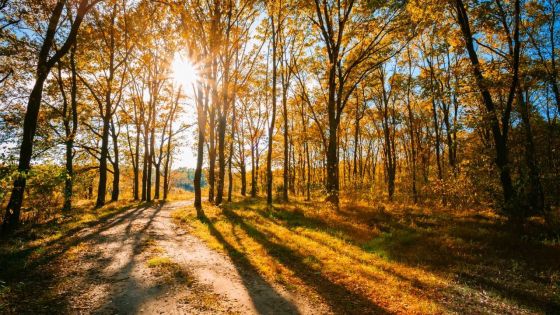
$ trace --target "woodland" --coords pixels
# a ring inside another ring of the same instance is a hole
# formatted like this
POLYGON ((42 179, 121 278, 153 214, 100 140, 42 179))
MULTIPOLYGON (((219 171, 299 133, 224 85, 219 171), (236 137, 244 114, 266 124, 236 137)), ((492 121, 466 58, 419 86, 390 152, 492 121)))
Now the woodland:
POLYGON ((556 0, 0 0, 0 314, 560 314, 560 77, 560 2, 556 0))

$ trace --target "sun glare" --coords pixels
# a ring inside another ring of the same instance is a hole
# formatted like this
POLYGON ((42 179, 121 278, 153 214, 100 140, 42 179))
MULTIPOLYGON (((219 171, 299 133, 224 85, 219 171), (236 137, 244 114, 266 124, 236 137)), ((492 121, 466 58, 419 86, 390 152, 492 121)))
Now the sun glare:
POLYGON ((177 85, 181 86, 184 90, 189 90, 192 86, 198 79, 198 75, 195 67, 190 60, 189 60, 182 55, 178 53, 174 56, 172 64, 173 79, 177 85))

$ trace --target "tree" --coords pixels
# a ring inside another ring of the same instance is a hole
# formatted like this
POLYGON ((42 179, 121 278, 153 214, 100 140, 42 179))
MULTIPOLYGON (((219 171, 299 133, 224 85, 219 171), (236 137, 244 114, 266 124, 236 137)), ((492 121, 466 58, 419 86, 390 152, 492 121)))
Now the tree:
MULTIPOLYGON (((116 0, 113 0, 94 14, 90 27, 96 30, 91 34, 96 34, 100 37, 90 39, 90 44, 96 44, 106 48, 100 51, 89 50, 93 59, 100 61, 86 74, 79 77, 90 92, 97 106, 98 113, 101 120, 101 131, 93 131, 101 137, 101 147, 99 153, 99 179, 97 192, 96 207, 104 206, 107 186, 108 161, 113 165, 113 183, 111 201, 118 201, 120 175, 118 141, 118 131, 115 126, 118 122, 115 114, 118 110, 121 103, 128 74, 128 60, 133 46, 129 43, 127 26, 126 3, 119 4, 116 0), (110 135, 113 143, 113 157, 109 153, 110 135)), ((94 125, 89 128, 95 129, 94 125)))
MULTIPOLYGON (((55 47, 56 37, 66 27, 61 27, 61 17, 66 6, 66 0, 58 0, 53 7, 48 22, 48 26, 38 56, 36 71, 36 79, 28 101, 23 128, 23 136, 20 148, 20 154, 18 166, 19 173, 14 182, 12 191, 8 205, 4 216, 3 225, 3 229, 11 229, 19 223, 20 212, 23 200, 27 173, 29 172, 31 159, 33 150, 33 141, 37 125, 37 119, 41 105, 43 86, 51 70, 56 64, 70 49, 74 43, 83 20, 88 11, 96 5, 100 0, 83 0, 79 2, 75 16, 71 21, 70 26, 66 26, 68 33, 62 44, 57 51, 55 47)), ((74 16, 68 11, 69 17, 74 16)))
MULTIPOLYGON (((504 211, 512 217, 518 219, 524 215, 519 211, 523 211, 517 204, 517 196, 512 183, 509 158, 508 157, 508 139, 509 125, 512 107, 518 87, 519 75, 519 67, 520 45, 519 37, 520 17, 520 0, 514 0, 513 34, 510 34, 509 25, 503 24, 504 30, 511 39, 510 52, 511 81, 505 105, 500 117, 500 115, 489 90, 489 83, 484 75, 478 54, 474 47, 474 39, 469 20, 469 14, 462 0, 455 0, 455 13, 463 36, 465 48, 467 50, 472 67, 472 71, 480 94, 489 116, 489 122, 491 129, 494 142, 496 157, 496 164, 499 170, 503 193, 504 203, 504 211)), ((501 1, 496 1, 497 5, 502 11, 501 1)))
POLYGON ((327 87, 328 139, 326 158, 327 162, 327 179, 326 183, 327 201, 337 207, 339 203, 339 167, 338 144, 338 131, 343 112, 352 94, 362 80, 383 61, 388 59, 401 48, 394 50, 393 43, 395 39, 387 35, 395 32, 403 27, 401 21, 406 12, 401 2, 390 2, 383 6, 370 6, 353 0, 337 1, 323 1, 315 0, 312 22, 319 31, 327 64, 325 79, 327 87))
POLYGON ((66 169, 63 210, 67 212, 71 210, 72 204, 74 172, 73 161, 75 152, 74 151, 74 141, 76 136, 78 125, 77 86, 76 51, 76 44, 75 42, 70 51, 70 70, 71 74, 70 93, 70 97, 69 101, 66 94, 64 81, 62 75, 62 69, 61 60, 57 64, 57 68, 58 72, 56 77, 63 103, 63 107, 60 113, 63 121, 64 129, 64 141, 66 149, 65 158, 66 156, 66 161, 65 165, 66 169))
POLYGON ((268 18, 270 22, 271 34, 270 44, 272 51, 272 100, 271 98, 272 106, 270 120, 268 128, 268 139, 267 164, 266 168, 267 188, 267 204, 272 206, 273 196, 273 184, 272 161, 272 153, 274 129, 276 119, 277 99, 277 80, 278 58, 277 54, 278 46, 278 33, 283 21, 281 14, 281 5, 275 2, 270 2, 268 9, 268 18))

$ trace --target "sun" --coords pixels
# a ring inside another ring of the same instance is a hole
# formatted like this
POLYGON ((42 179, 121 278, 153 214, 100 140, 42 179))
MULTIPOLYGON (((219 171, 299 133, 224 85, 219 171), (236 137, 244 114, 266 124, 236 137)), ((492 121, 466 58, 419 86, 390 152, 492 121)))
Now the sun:
POLYGON ((179 53, 176 53, 173 60, 172 65, 172 78, 174 83, 186 90, 188 90, 199 80, 198 74, 196 68, 192 62, 179 53))

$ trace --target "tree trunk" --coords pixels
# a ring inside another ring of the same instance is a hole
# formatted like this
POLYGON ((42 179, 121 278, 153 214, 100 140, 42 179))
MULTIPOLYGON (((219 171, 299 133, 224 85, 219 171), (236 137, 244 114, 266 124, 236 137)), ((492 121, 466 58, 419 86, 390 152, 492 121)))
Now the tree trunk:
POLYGON ((105 107, 105 113, 103 119, 102 140, 100 157, 99 170, 99 180, 98 185, 97 198, 95 206, 97 208, 101 207, 105 204, 105 200, 107 185, 107 168, 109 133, 110 118, 111 106, 110 99, 110 95, 108 92, 105 107))
POLYGON ((197 214, 200 218, 201 216, 202 203, 201 188, 202 171, 203 161, 205 139, 206 123, 206 118, 207 109, 204 105, 205 98, 202 96, 203 90, 199 81, 197 88, 197 96, 196 100, 197 104, 198 135, 197 152, 197 161, 196 168, 194 176, 194 182, 195 198, 194 205, 197 210, 197 214))
POLYGON ((327 201, 334 205, 334 206, 338 206, 339 201, 338 190, 339 185, 338 178, 338 156, 337 152, 338 146, 336 129, 335 127, 331 127, 328 140, 327 159, 327 176, 326 183, 327 197, 327 201))
POLYGON ((42 98, 43 85, 48 75, 46 65, 38 65, 38 76, 29 98, 24 120, 23 135, 18 166, 18 174, 14 182, 12 191, 8 205, 4 215, 3 228, 5 230, 13 228, 19 224, 20 214, 21 208, 23 201, 27 175, 29 171, 32 154, 33 144, 33 140, 36 130, 38 116, 42 98))
POLYGON ((147 130, 144 130, 144 150, 143 159, 142 180, 142 196, 141 200, 143 201, 147 201, 147 184, 148 176, 147 178, 148 168, 149 155, 148 138, 148 134, 147 130))
MULTIPOLYGON (((147 165, 146 190, 146 201, 151 203, 152 199, 151 191, 152 187, 152 163, 148 161, 147 165)), ((150 158, 151 160, 151 155, 150 158)))
POLYGON ((235 127, 236 125, 236 112, 235 107, 234 105, 233 109, 231 125, 232 125, 231 129, 230 150, 228 160, 228 194, 227 201, 230 202, 232 201, 233 181, 232 167, 232 163, 234 152, 235 133, 236 129, 235 127))
POLYGON ((410 141, 411 151, 411 158, 412 188, 412 194, 414 203, 418 203, 418 196, 416 184, 416 176, 417 178, 416 169, 416 163, 417 159, 416 144, 414 134, 414 116, 412 111, 411 94, 412 70, 412 57, 408 49, 408 57, 409 69, 407 87, 407 107, 408 119, 409 129, 408 127, 410 141))
MULTIPOLYGON (((146 199, 148 202, 152 201, 152 175, 154 163, 153 161, 155 150, 154 151, 155 145, 155 131, 153 126, 151 127, 150 136, 150 140, 148 160, 147 181, 146 195, 146 199)), ((151 119, 155 120, 155 113, 152 112, 151 117, 151 119)))
MULTIPOLYGON (((164 170, 163 196, 163 200, 167 200, 168 195, 169 191, 170 178, 171 168, 172 147, 173 127, 174 114, 176 109, 176 106, 170 113, 171 116, 170 119, 167 143, 166 156, 165 155, 164 170)), ((181 94, 178 94, 177 101, 178 103, 179 95, 181 94)), ((177 103, 174 105, 177 106, 177 103)))
MULTIPOLYGON (((356 101, 356 109, 354 123, 354 137, 353 168, 352 172, 353 178, 355 184, 354 188, 361 186, 362 177, 358 175, 358 159, 360 130, 360 119, 361 121, 360 112, 360 108, 359 99, 357 96, 356 101), (359 183, 361 185, 356 185, 359 183)), ((361 161, 361 155, 360 158, 361 161)))
POLYGON ((73 183, 73 175, 74 177, 73 168, 73 139, 69 138, 67 134, 67 139, 65 144, 66 146, 66 172, 64 192, 64 199, 63 212, 69 212, 72 207, 73 183))
POLYGON ((135 155, 135 163, 133 166, 134 179, 133 180, 133 194, 134 200, 139 200, 139 137, 139 130, 137 130, 135 148, 134 157, 135 155))
POLYGON ((384 122, 383 129, 385 145, 385 164, 387 180, 388 189, 388 193, 389 201, 393 199, 395 184, 394 186, 395 175, 395 171, 393 145, 390 132, 389 121, 386 107, 387 107, 386 102, 383 106, 385 107, 384 112, 384 116, 383 118, 384 122))
POLYGON ((434 71, 432 63, 429 59, 426 59, 430 69, 430 86, 431 94, 432 111, 433 123, 435 135, 435 146, 436 160, 438 180, 442 180, 443 178, 442 168, 441 161, 441 155, 440 151, 441 143, 439 125, 437 109, 435 96, 436 94, 434 86, 435 84, 434 71))
POLYGON ((216 158, 215 135, 215 108, 216 104, 213 105, 210 111, 209 126, 209 154, 208 152, 209 160, 209 168, 208 173, 209 171, 208 185, 209 183, 208 200, 210 202, 214 202, 215 182, 215 166, 216 158))
POLYGON ((155 184, 154 201, 155 199, 159 200, 160 199, 160 195, 161 177, 161 163, 159 162, 154 164, 155 172, 155 184))
POLYGON ((225 113, 221 113, 218 124, 218 162, 219 166, 218 181, 216 196, 215 200, 215 204, 218 205, 222 203, 224 190, 225 178, 226 165, 225 156, 225 134, 226 130, 227 120, 225 113))
POLYGON ((257 193, 257 182, 256 175, 257 169, 256 171, 255 154, 255 146, 252 140, 251 147, 251 190, 250 194, 252 198, 256 197, 257 193))
POLYGON ((288 137, 289 139, 288 130, 288 121, 287 98, 287 82, 285 82, 285 76, 283 73, 282 78, 282 96, 283 116, 284 120, 283 124, 284 130, 283 138, 284 142, 284 150, 283 173, 283 179, 282 196, 284 203, 289 201, 288 191, 289 179, 289 166, 290 162, 289 153, 289 146, 288 137))
POLYGON ((241 190, 240 192, 242 196, 246 196, 247 187, 246 168, 245 161, 243 160, 240 165, 241 186, 241 190))
POLYGON ((58 0, 50 16, 49 21, 44 39, 39 55, 36 71, 36 80, 29 98, 24 119, 23 132, 23 137, 20 149, 20 155, 18 165, 18 174, 15 179, 10 198, 4 215, 3 226, 3 230, 8 230, 13 228, 19 224, 20 214, 21 208, 23 201, 27 175, 29 171, 33 147, 33 142, 37 125, 37 121, 42 99, 43 86, 53 65, 57 63, 69 50, 74 43, 80 26, 84 16, 91 7, 87 1, 81 1, 78 8, 76 18, 72 24, 70 31, 64 43, 58 51, 49 59, 61 14, 66 3, 66 0, 58 0))
POLYGON ((311 200, 310 192, 311 186, 311 162, 309 149, 309 145, 306 140, 305 146, 307 165, 307 175, 306 188, 307 198, 306 198, 308 201, 311 200))
POLYGON ((545 213, 544 191, 540 179, 540 173, 536 158, 535 145, 534 145, 532 129, 530 121, 530 114, 529 105, 523 95, 523 94, 520 88, 518 91, 518 101, 520 108, 520 112, 523 124, 525 137, 525 158, 529 173, 529 186, 528 197, 529 207, 532 213, 530 214, 544 214, 546 218, 548 213, 545 213))
POLYGON ((170 176, 168 169, 164 167, 163 182, 163 196, 162 200, 166 201, 168 197, 169 187, 169 174, 170 176))
POLYGON ((289 143, 291 150, 290 149, 291 155, 291 166, 289 166, 289 175, 290 173, 289 180, 289 191, 294 195, 296 194, 295 190, 296 182, 296 167, 297 167, 295 155, 295 148, 293 144, 293 140, 291 137, 289 143))
POLYGON ((330 67, 328 75, 328 99, 327 103, 328 121, 329 130, 328 139, 326 159, 326 190, 327 196, 326 201, 330 203, 338 209, 339 204, 339 173, 338 169, 339 165, 338 156, 338 141, 337 137, 338 133, 337 107, 336 96, 336 67, 338 60, 338 51, 335 51, 330 58, 330 67))
MULTIPOLYGON (((112 202, 117 201, 118 201, 119 197, 119 191, 120 173, 120 169, 118 160, 114 163, 113 168, 113 178, 112 189, 111 200, 112 202)), ((118 157, 114 158, 118 159, 118 157)))
POLYGON ((268 132, 268 141, 267 164, 266 173, 267 179, 267 203, 269 206, 272 205, 273 199, 273 185, 272 162, 272 150, 274 130, 274 126, 276 118, 276 113, 277 73, 277 30, 274 21, 274 17, 272 16, 270 17, 272 28, 272 57, 273 61, 272 70, 273 68, 272 77, 272 108, 271 119, 268 132))
POLYGON ((166 157, 166 161, 164 165, 163 184, 163 200, 167 200, 169 192, 170 180, 170 157, 166 157))
MULTIPOLYGON (((515 219, 519 219, 519 215, 517 207, 517 197, 512 183, 508 155, 507 139, 509 119, 509 115, 511 108, 511 104, 510 99, 514 99, 511 92, 502 117, 502 124, 503 132, 500 128, 500 123, 498 119, 498 115, 481 68, 477 53, 474 47, 474 41, 469 23, 468 14, 462 0, 455 0, 458 23, 461 29, 471 64, 473 73, 482 98, 490 117, 490 122, 496 154, 496 161, 502 186, 504 201, 504 211, 511 217, 515 219)), ((517 87, 519 60, 519 0, 515 0, 516 14, 515 40, 513 71, 514 75, 511 90, 514 92, 517 87)))
POLYGON ((66 144, 66 170, 65 187, 64 192, 65 196, 63 210, 67 212, 71 210, 72 206, 73 188, 74 173, 73 168, 73 161, 74 153, 73 155, 74 140, 78 125, 77 102, 77 75, 75 58, 76 50, 76 43, 71 47, 70 56, 71 84, 71 95, 70 106, 72 127, 69 126, 70 120, 67 116, 66 109, 64 112, 65 118, 66 144))
POLYGON ((231 150, 230 155, 228 161, 228 190, 227 201, 230 202, 232 201, 233 181, 232 166, 232 159, 233 145, 231 145, 231 150))
POLYGON ((411 148, 411 164, 412 182, 411 186, 412 190, 412 194, 414 203, 418 203, 418 196, 416 184, 417 179, 416 162, 417 157, 415 139, 414 141, 413 120, 413 116, 411 108, 410 100, 408 100, 407 105, 409 124, 409 133, 411 148))
POLYGON ((551 52, 550 57, 551 71, 549 77, 551 84, 553 93, 555 98, 557 109, 560 113, 560 87, 558 81, 558 71, 556 61, 556 54, 557 50, 556 48, 555 39, 557 35, 556 26, 556 11, 553 7, 552 11, 551 22, 549 27, 550 49, 551 52))
MULTIPOLYGON (((101 114, 103 121, 102 141, 100 159, 100 165, 99 170, 100 172, 98 188, 98 195, 96 203, 96 207, 100 207, 105 204, 105 200, 107 184, 107 162, 109 154, 109 134, 112 130, 115 138, 114 127, 112 119, 113 112, 112 85, 115 73, 115 30, 114 28, 115 24, 117 3, 114 3, 111 18, 109 44, 109 66, 106 89, 105 96, 105 108, 101 114)), ((118 168, 118 164, 115 163, 114 178, 119 179, 118 168)), ((115 162, 116 162, 119 156, 115 156, 115 162)), ((113 181, 113 189, 115 185, 115 181, 113 181)), ((118 193, 118 181, 117 184, 117 195, 118 193)))
POLYGON ((194 182, 195 198, 194 205, 197 210, 202 208, 201 182, 204 150, 205 134, 205 114, 200 114, 199 112, 198 117, 199 124, 197 150, 197 161, 194 178, 194 182))
POLYGON ((111 131, 113 146, 113 179, 112 188, 111 201, 113 202, 118 201, 119 197, 120 170, 119 161, 118 137, 118 135, 116 132, 114 124, 113 119, 111 119, 111 131))

